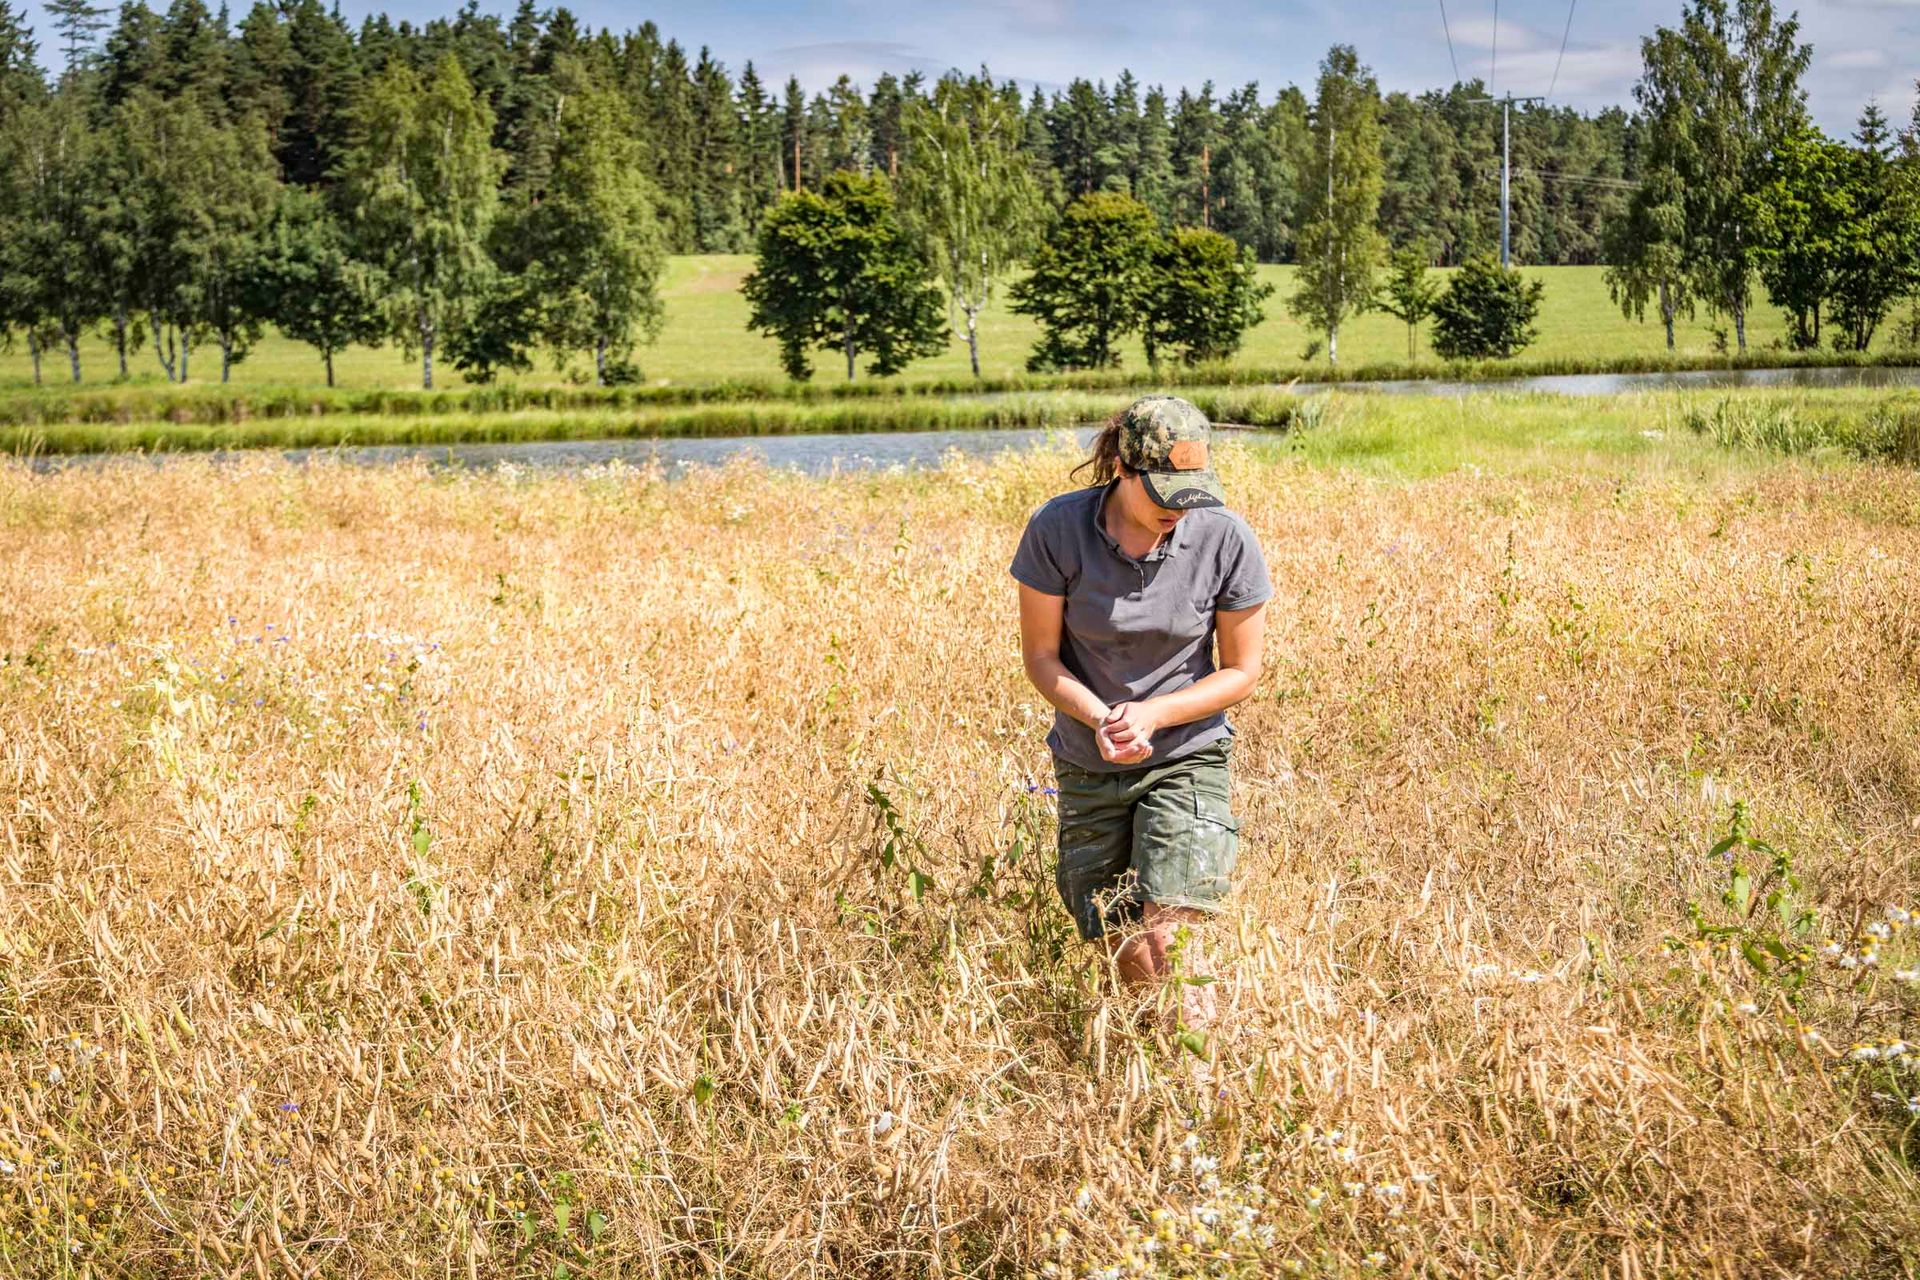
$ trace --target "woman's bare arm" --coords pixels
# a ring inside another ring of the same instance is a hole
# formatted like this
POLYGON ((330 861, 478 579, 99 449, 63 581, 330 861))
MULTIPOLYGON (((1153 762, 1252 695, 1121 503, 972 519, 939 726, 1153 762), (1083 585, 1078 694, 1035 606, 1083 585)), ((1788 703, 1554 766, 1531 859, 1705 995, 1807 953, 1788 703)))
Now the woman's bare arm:
POLYGON ((1113 742, 1124 749, 1144 736, 1148 742, 1156 729, 1203 719, 1238 704, 1252 692, 1262 666, 1265 603, 1247 609, 1216 612, 1216 635, 1219 660, 1217 670, 1186 688, 1139 702, 1124 703, 1115 709, 1108 731, 1113 742))
POLYGON ((1024 667, 1027 677, 1050 704, 1090 727, 1099 728, 1111 709, 1066 668, 1059 655, 1065 601, 1063 597, 1048 595, 1024 584, 1019 584, 1019 601, 1021 641, 1024 667))

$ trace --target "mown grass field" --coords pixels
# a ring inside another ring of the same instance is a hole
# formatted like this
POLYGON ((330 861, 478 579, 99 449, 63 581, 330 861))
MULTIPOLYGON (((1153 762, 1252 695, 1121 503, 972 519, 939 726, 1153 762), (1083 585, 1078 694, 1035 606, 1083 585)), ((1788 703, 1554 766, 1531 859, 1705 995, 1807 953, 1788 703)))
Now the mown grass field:
POLYGON ((1223 442, 1226 483, 1263 542, 1276 582, 1266 675, 1236 721, 1242 860, 1232 913, 1213 930, 1229 1027, 1205 1070, 1073 943, 1047 876, 1052 830, 1041 704, 1021 676, 1005 563, 1028 510, 1067 483, 1065 451, 818 482, 738 465, 668 483, 649 471, 437 473, 255 458, 0 472, 0 1276, 84 1276, 1429 1276, 1902 1275, 1918 1268, 1920 936, 1899 913, 1920 908, 1920 473, 1860 463, 1780 429, 1777 397, 1726 397, 1732 450, 1685 426, 1684 402, 1653 396, 1604 401, 1344 399, 1285 439, 1223 442), (1742 804, 1750 840, 1716 855, 1742 804))
MULTIPOLYGON (((753 265, 749 255, 673 257, 664 282, 666 322, 658 342, 636 353, 646 377, 678 384, 782 377, 774 343, 745 329, 748 309, 738 284, 753 265)), ((1546 360, 1591 360, 1665 353, 1660 326, 1628 322, 1607 296, 1602 267, 1527 268, 1548 283, 1536 342, 1526 356, 1546 360)), ((1266 304, 1266 320, 1250 332, 1239 362, 1266 368, 1304 365, 1300 357, 1311 337, 1285 312, 1294 274, 1289 266, 1264 266, 1261 273, 1278 290, 1266 304)), ((232 373, 235 385, 254 388, 322 386, 325 371, 313 350, 271 335, 232 373)), ((1021 373, 1037 332, 1029 319, 1008 313, 1000 296, 982 321, 983 375, 997 378, 1021 373)), ((350 351, 336 362, 342 388, 418 388, 419 366, 392 347, 350 351)), ((1405 328, 1390 317, 1370 314, 1355 321, 1341 339, 1341 362, 1350 366, 1407 359, 1405 328)), ((903 383, 968 376, 965 345, 957 337, 945 356, 917 362, 897 380, 903 383)), ((83 343, 84 384, 105 385, 118 369, 103 339, 96 336, 83 343)), ((30 386, 30 362, 22 341, 0 354, 0 389, 30 386)), ((1762 349, 1785 332, 1779 316, 1762 298, 1756 300, 1749 343, 1762 349)), ((1704 315, 1680 326, 1679 355, 1703 357, 1715 349, 1704 315)), ((210 346, 196 352, 192 369, 194 383, 218 382, 218 349, 210 346)), ((148 349, 129 362, 135 381, 160 382, 159 366, 148 349)), ((844 380, 844 367, 827 351, 816 364, 815 381, 844 380)), ((49 386, 69 379, 64 351, 49 355, 44 371, 49 386)), ((567 374, 544 362, 522 382, 547 384, 566 381, 567 374)), ((436 387, 464 386, 456 370, 442 361, 436 369, 436 387)), ((1136 346, 1128 351, 1127 367, 1144 371, 1146 361, 1136 346)), ((1423 338, 1419 358, 1432 359, 1423 338)), ((571 372, 584 378, 584 361, 571 372)))

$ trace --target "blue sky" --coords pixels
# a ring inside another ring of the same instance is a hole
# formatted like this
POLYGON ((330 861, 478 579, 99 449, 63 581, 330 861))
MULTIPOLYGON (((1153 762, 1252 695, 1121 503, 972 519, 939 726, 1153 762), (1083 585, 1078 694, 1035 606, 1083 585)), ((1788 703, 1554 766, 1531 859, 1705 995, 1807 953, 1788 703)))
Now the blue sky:
MULTIPOLYGON (((1257 79, 1266 92, 1289 81, 1310 85, 1319 56, 1335 41, 1354 43, 1386 89, 1441 87, 1454 78, 1438 0, 1210 0, 970 0, 935 5, 908 0, 723 0, 638 7, 609 0, 577 0, 572 8, 589 26, 626 29, 649 17, 691 51, 705 44, 734 71, 750 58, 769 80, 795 74, 813 90, 845 71, 864 84, 880 73, 988 65, 995 74, 1053 88, 1079 75, 1108 79, 1127 66, 1145 83, 1196 87, 1208 78, 1227 86, 1257 79)), ((1504 0, 1498 11, 1498 86, 1516 93, 1545 93, 1584 109, 1631 101, 1640 36, 1678 17, 1679 0, 1575 0, 1572 26, 1557 84, 1553 82, 1568 11, 1566 0, 1504 0)), ((1804 35, 1816 48, 1807 84, 1815 117, 1831 131, 1848 132, 1862 104, 1873 95, 1897 122, 1909 119, 1920 72, 1920 0, 1820 0, 1799 6, 1804 35)), ((1494 0, 1444 0, 1461 75, 1488 74, 1495 44, 1494 0)), ((452 12, 460 0, 398 0, 384 5, 341 0, 354 21, 375 8, 418 21, 452 12)), ((509 13, 514 0, 485 0, 482 8, 509 13)), ((36 5, 27 5, 31 21, 46 30, 36 5)), ((231 0, 237 16, 246 0, 231 0)))

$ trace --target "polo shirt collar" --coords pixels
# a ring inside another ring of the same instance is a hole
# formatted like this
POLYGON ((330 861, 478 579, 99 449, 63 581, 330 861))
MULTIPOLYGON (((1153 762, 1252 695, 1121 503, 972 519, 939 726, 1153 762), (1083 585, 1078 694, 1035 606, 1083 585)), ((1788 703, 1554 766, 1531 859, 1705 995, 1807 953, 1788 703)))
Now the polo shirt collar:
MULTIPOLYGON (((1120 482, 1117 477, 1104 487, 1092 510, 1093 525, 1099 538, 1116 554, 1130 560, 1135 559, 1127 555, 1105 527, 1104 513, 1120 482)), ((1148 562, 1177 555, 1184 545, 1187 537, 1188 518, 1176 523, 1168 537, 1144 557, 1139 562, 1148 562)))

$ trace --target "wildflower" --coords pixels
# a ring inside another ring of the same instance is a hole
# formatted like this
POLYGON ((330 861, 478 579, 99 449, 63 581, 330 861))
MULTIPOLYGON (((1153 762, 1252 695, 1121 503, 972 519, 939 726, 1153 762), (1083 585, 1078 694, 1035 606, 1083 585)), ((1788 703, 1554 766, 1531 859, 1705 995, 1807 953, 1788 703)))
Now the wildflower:
POLYGON ((1892 1059, 1905 1056, 1911 1047, 1903 1040, 1897 1039, 1887 1042, 1881 1049, 1882 1058, 1892 1059))
POLYGON ((1907 1101, 1907 1108, 1911 1114, 1920 1115, 1920 1094, 1909 1097, 1907 1101))
POLYGON ((1404 1191, 1400 1184, 1384 1182, 1376 1185, 1373 1189, 1375 1196, 1384 1201, 1390 1201, 1403 1197, 1404 1191))
POLYGON ((1359 1198, 1366 1190, 1366 1184, 1358 1181, 1348 1181, 1343 1184, 1343 1189, 1348 1198, 1359 1198))
POLYGON ((1307 1187, 1306 1206, 1311 1210, 1317 1210, 1324 1203, 1326 1196, 1325 1190, 1316 1185, 1307 1187))
POLYGON ((1093 1193, 1090 1187, 1084 1184, 1077 1190, 1074 1200, 1076 1208, 1083 1212, 1090 1208, 1093 1200, 1093 1193))
POLYGON ((1870 937, 1877 940, 1885 940, 1891 936, 1891 929, 1887 923, 1877 921, 1868 923, 1863 930, 1870 937))
POLYGON ((1854 1061, 1870 1061, 1876 1059, 1881 1055, 1876 1047, 1866 1044, 1854 1044, 1849 1053, 1849 1058, 1854 1061))
POLYGON ((1901 928, 1911 923, 1912 919, 1911 913, 1905 909, 1889 905, 1884 912, 1888 922, 1896 928, 1901 928))
POLYGON ((1757 1015, 1759 1011, 1758 1007, 1754 1002, 1748 1001, 1744 1001, 1735 1006, 1737 1011, 1743 1015, 1752 1016, 1757 1015))
POLYGON ((1839 943, 1830 941, 1821 948, 1823 954, 1829 957, 1839 957, 1844 950, 1839 943))
POLYGON ((1857 968, 1861 962, 1861 957, 1851 953, 1841 955, 1838 961, 1840 967, 1850 970, 1857 968))
POLYGON ((1429 1185, 1435 1181, 1435 1176, 1429 1173, 1416 1171, 1409 1175, 1410 1180, 1417 1186, 1424 1186, 1429 1185))
POLYGON ((1895 980, 1905 983, 1920 983, 1920 968, 1910 968, 1908 969, 1896 970, 1893 974, 1895 980))
POLYGON ((1363 1260, 1364 1264, 1370 1268, 1378 1269, 1386 1266, 1387 1256, 1382 1252, 1377 1250, 1367 1254, 1363 1260))
POLYGON ((1192 1162, 1193 1172, 1197 1175, 1210 1173, 1217 1169, 1220 1161, 1215 1157, 1203 1156, 1195 1156, 1192 1162))
POLYGON ((1202 1225, 1210 1228, 1214 1227, 1219 1223, 1221 1215, 1218 1209, 1212 1206, 1205 1206, 1196 1211, 1195 1217, 1202 1225))
POLYGON ((10 1161, 4 1158, 0 1158, 0 1176, 13 1176, 17 1171, 17 1167, 10 1161))
POLYGON ((1535 984, 1545 981, 1545 975, 1535 970, 1516 971, 1512 976, 1514 981, 1525 984, 1535 984))
POLYGON ((884 1136, 894 1128, 897 1119, 890 1110, 884 1110, 872 1121, 872 1134, 876 1137, 884 1136))
POLYGON ((1333 1150, 1330 1154, 1338 1161, 1344 1163, 1352 1163, 1357 1157, 1357 1149, 1351 1145, 1344 1145, 1333 1150))
POLYGON ((52 1085, 59 1085, 64 1080, 64 1074, 60 1067, 56 1065, 49 1068, 46 1075, 47 1082, 52 1085))

